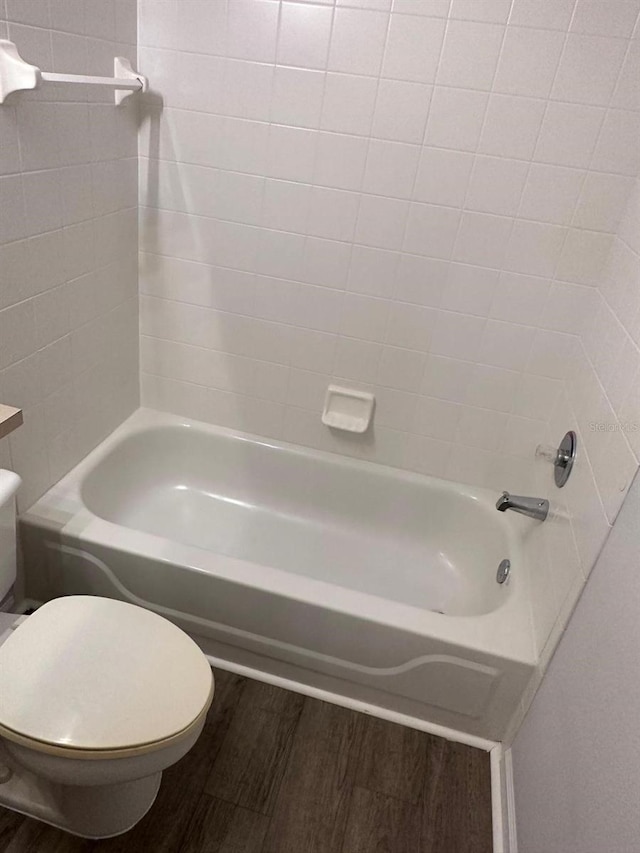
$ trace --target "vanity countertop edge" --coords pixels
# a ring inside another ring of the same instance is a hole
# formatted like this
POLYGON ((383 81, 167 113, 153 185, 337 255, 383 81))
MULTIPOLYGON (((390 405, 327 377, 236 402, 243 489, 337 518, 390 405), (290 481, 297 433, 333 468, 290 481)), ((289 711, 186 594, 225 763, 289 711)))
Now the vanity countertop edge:
POLYGON ((6 405, 0 403, 0 440, 17 428, 23 424, 23 414, 21 409, 6 405))

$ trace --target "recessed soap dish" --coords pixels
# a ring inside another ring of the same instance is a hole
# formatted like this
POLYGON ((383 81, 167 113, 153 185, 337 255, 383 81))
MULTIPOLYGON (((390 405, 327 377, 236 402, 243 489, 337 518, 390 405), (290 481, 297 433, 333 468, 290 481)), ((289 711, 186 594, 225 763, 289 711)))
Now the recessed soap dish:
POLYGON ((369 427, 374 409, 375 399, 373 394, 334 385, 330 385, 327 390, 322 417, 322 422, 329 427, 356 433, 364 433, 369 427))

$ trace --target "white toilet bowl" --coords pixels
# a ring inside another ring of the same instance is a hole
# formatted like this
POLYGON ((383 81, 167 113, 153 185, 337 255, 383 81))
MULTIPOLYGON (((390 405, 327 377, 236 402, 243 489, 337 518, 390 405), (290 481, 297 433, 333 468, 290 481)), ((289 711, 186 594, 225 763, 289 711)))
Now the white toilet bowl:
POLYGON ((163 618, 129 603, 89 596, 71 596, 50 601, 30 616, 18 620, 0 641, 0 804, 84 837, 102 838, 126 832, 148 811, 157 796, 162 770, 179 760, 193 746, 201 732, 213 695, 213 675, 204 654, 186 634, 163 618))

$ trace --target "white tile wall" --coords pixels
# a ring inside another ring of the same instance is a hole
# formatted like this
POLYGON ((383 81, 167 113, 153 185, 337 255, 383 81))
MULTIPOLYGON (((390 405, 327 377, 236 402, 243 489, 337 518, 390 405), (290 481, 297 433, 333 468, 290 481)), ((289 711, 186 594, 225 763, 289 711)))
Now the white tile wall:
MULTIPOLYGON (((637 0, 318 0, 223 0, 210 4, 169 0, 140 0, 140 63, 153 81, 140 141, 142 390, 144 403, 253 431, 499 489, 551 494, 555 515, 528 540, 535 566, 532 594, 540 649, 586 577, 639 462, 640 298, 637 189, 623 215, 640 166, 640 87, 637 0), (360 442, 347 441, 320 425, 323 390, 334 379, 374 390, 379 401, 374 432, 360 442), (552 489, 550 468, 532 460, 537 442, 555 443, 570 426, 579 430, 582 453, 572 482, 563 493, 552 489)), ((21 222, 11 219, 0 227, 21 230, 21 222)), ((70 189, 69 216, 79 215, 70 189)))
MULTIPOLYGON (((25 479, 19 495, 20 509, 25 509, 133 410, 138 402, 136 219, 137 111, 133 104, 116 109, 107 98, 69 87, 52 87, 45 91, 17 95, 0 108, 0 400, 24 408, 25 425, 0 443, 0 458, 25 479)), ((136 0, 110 0, 89 3, 49 0, 0 0, 0 36, 14 40, 22 56, 48 70, 110 75, 115 54, 136 59, 136 0)))
MULTIPOLYGON (((484 0, 326 3, 253 0, 218 2, 214 21, 204 4, 193 3, 190 19, 181 21, 176 2, 140 2, 140 57, 165 105, 161 112, 151 96, 140 148, 143 215, 143 335, 149 331, 147 312, 163 298, 168 340, 181 301, 190 301, 195 275, 209 307, 253 318, 267 340, 275 340, 285 373, 295 371, 304 346, 315 352, 321 331, 325 383, 336 377, 370 383, 378 393, 401 385, 416 406, 426 392, 468 407, 464 424, 487 421, 496 408, 547 421, 546 393, 554 394, 563 373, 548 352, 565 353, 593 306, 584 290, 599 282, 635 166, 634 45, 638 3, 617 1, 603 26, 592 3, 484 0), (230 307, 224 282, 232 268, 244 271, 251 294, 230 307), (483 380, 463 388, 448 370, 437 376, 444 358, 464 374, 477 362, 483 380), (194 260, 179 280, 168 286, 163 270, 175 259, 194 260), (416 304, 436 310, 419 314, 416 304), (169 211, 189 213, 185 221, 169 211)), ((492 487, 507 453, 519 478, 523 470, 506 429, 480 481, 492 487)), ((468 428, 446 434, 452 449, 477 446, 468 428)), ((277 399, 282 436, 295 402, 277 399)), ((418 430, 408 418, 400 423, 404 441, 418 430)), ((386 462, 376 442, 359 451, 386 462)), ((234 425, 252 430, 245 406, 234 425)), ((314 428, 303 442, 316 444, 325 434, 314 428)), ((231 345, 223 332, 215 340, 224 353, 231 345)), ((310 411, 318 413, 322 395, 313 395, 310 411)), ((452 451, 451 464, 459 477, 461 462, 452 451)), ((205 350, 214 345, 206 333, 200 340, 205 350)), ((325 435, 333 448, 341 446, 339 437, 325 435)), ((220 315, 220 329, 236 322, 220 315)), ((473 479, 474 463, 462 479, 473 479)))

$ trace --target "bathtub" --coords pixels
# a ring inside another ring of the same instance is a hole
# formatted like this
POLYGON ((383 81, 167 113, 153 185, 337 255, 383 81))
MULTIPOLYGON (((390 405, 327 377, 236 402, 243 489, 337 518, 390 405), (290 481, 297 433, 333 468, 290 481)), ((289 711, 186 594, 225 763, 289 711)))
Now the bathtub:
POLYGON ((104 595, 140 604, 167 617, 189 632, 211 657, 473 735, 500 740, 535 669, 536 662, 522 538, 530 520, 494 511, 495 493, 235 432, 141 408, 20 518, 24 592, 36 601, 71 593, 104 595), (500 586, 495 573, 503 558, 511 560, 511 578, 500 586))

